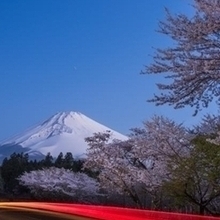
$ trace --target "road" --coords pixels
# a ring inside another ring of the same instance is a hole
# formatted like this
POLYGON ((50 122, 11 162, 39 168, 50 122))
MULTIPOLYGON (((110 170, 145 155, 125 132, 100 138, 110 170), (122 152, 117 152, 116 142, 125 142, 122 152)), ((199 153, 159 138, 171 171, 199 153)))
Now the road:
POLYGON ((88 218, 76 216, 66 215, 67 214, 55 213, 46 211, 36 210, 23 208, 9 207, 11 208, 1 207, 0 210, 0 219, 3 220, 91 220, 93 219, 94 220, 94 218, 88 218))

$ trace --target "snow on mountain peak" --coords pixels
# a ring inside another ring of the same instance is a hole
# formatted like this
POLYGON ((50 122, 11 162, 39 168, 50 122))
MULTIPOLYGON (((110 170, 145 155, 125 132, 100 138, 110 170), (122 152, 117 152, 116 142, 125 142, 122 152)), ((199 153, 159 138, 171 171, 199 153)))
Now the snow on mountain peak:
POLYGON ((23 148, 28 150, 28 153, 37 152, 46 155, 49 151, 52 156, 56 156, 61 152, 65 153, 70 151, 76 157, 84 155, 88 146, 84 139, 87 137, 91 136, 96 132, 104 132, 108 130, 112 132, 112 139, 126 140, 127 137, 91 119, 79 112, 68 111, 70 112, 60 112, 54 115, 45 121, 41 124, 34 127, 35 128, 30 129, 25 132, 14 137, 0 144, 2 150, 3 145, 19 145, 23 148))

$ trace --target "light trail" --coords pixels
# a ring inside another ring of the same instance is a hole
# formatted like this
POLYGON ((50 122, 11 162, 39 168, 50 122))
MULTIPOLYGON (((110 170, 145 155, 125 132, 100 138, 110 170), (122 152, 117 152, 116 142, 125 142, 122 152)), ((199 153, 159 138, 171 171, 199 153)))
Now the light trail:
POLYGON ((25 211, 34 211, 40 213, 44 213, 48 212, 56 213, 56 217, 61 214, 61 215, 66 214, 71 219, 89 219, 110 220, 220 220, 220 217, 216 217, 195 215, 177 213, 167 212, 163 212, 144 210, 125 208, 112 207, 106 206, 84 205, 77 204, 55 203, 28 202, 2 202, 0 205, 0 210, 8 208, 9 209, 16 209, 25 211))

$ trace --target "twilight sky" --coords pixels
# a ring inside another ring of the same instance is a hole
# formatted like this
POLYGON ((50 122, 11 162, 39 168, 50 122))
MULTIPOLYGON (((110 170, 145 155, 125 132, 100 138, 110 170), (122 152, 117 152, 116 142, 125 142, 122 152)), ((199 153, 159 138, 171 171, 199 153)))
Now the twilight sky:
POLYGON ((191 125, 199 120, 202 114, 215 111, 214 106, 201 113, 196 117, 192 117, 193 109, 188 108, 177 110, 167 106, 157 107, 153 104, 145 101, 158 91, 154 83, 164 81, 163 77, 140 75, 140 71, 144 69, 144 65, 150 64, 154 52, 153 47, 166 47, 173 44, 167 37, 156 32, 158 21, 163 20, 165 16, 164 7, 168 7, 173 14, 182 12, 189 15, 193 14, 193 9, 190 5, 192 0, 77 0, 0 0, 0 72, 1 76, 0 85, 0 141, 10 137, 32 126, 45 120, 52 115, 61 111, 78 111, 107 126, 124 134, 128 134, 130 128, 140 126, 143 120, 150 119, 154 114, 165 115, 179 122, 183 122, 187 125, 191 125))

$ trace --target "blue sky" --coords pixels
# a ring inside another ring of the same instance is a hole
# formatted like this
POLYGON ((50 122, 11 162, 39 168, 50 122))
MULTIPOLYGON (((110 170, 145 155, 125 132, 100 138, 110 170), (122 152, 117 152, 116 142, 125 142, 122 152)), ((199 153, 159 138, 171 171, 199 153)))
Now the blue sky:
POLYGON ((78 111, 103 124, 124 134, 128 134, 131 127, 141 126, 143 120, 149 119, 153 114, 161 114, 170 117, 178 122, 183 122, 189 125, 197 121, 201 114, 194 118, 192 109, 175 110, 171 107, 164 106, 158 107, 151 103, 146 102, 157 90, 154 82, 162 81, 162 77, 143 75, 139 74, 143 67, 151 62, 151 55, 153 55, 153 47, 165 47, 173 44, 170 40, 156 31, 159 20, 163 20, 165 16, 164 7, 168 8, 174 13, 182 12, 188 15, 192 14, 191 0, 137 0, 64 0, 0 0, 0 71, 1 75, 0 86, 0 141, 25 130, 29 127, 41 122, 57 112, 73 110, 78 111))

